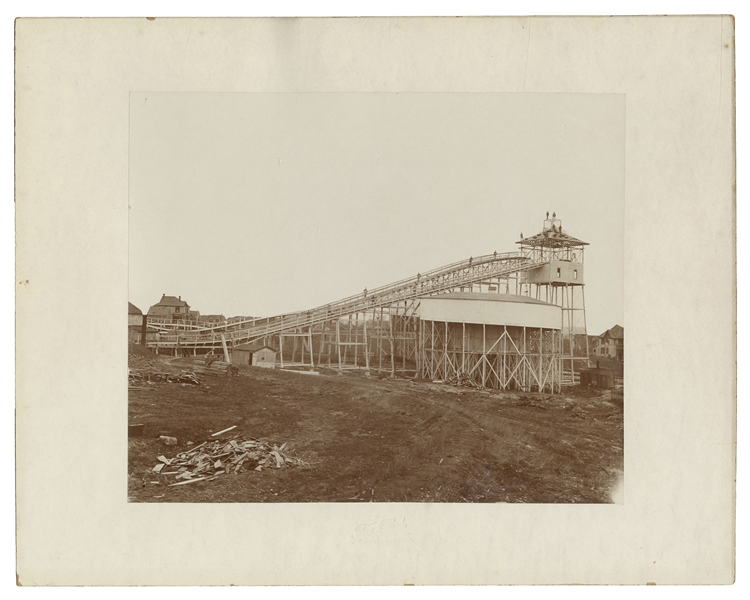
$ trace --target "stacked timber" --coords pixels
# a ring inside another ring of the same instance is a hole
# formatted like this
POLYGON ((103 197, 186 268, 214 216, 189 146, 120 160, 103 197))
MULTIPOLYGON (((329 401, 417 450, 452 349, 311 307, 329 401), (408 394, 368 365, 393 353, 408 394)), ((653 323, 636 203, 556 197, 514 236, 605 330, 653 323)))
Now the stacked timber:
POLYGON ((190 367, 196 374, 214 376, 235 376, 238 372, 238 368, 230 363, 218 360, 211 361, 202 359, 192 359, 190 367))

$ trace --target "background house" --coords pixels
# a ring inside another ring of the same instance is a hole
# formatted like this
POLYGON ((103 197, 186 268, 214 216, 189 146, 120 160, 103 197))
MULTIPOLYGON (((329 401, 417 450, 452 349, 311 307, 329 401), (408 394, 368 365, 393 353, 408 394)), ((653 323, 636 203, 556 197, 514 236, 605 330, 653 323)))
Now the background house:
POLYGON ((224 315, 218 314, 220 315, 204 315, 200 316, 200 323, 208 326, 223 325, 227 324, 227 320, 224 315))
POLYGON ((144 317, 142 311, 132 303, 128 302, 128 343, 140 344, 144 326, 144 317))
POLYGON ((624 327, 616 325, 596 338, 596 346, 590 349, 592 356, 604 358, 612 358, 620 361, 624 361, 624 327))
POLYGON ((138 307, 129 302, 128 311, 128 340, 129 344, 145 345, 145 342, 158 341, 158 331, 147 326, 146 318, 138 307))
POLYGON ((190 308, 186 301, 182 301, 180 296, 176 297, 172 296, 163 295, 161 300, 156 304, 150 307, 147 315, 149 319, 155 319, 168 322, 175 322, 190 320, 190 308))
POLYGON ((141 327, 143 320, 143 314, 141 310, 132 303, 128 302, 128 327, 134 326, 141 327))

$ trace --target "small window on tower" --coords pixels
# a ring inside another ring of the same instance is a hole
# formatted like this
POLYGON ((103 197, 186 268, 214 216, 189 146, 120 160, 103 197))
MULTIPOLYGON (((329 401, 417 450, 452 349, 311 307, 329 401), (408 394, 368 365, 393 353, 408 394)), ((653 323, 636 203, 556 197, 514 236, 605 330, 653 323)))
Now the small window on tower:
POLYGON ((561 276, 561 269, 559 268, 557 268, 557 278, 560 278, 561 276))
POLYGON ((578 280, 577 279, 577 270, 574 270, 574 279, 578 280))

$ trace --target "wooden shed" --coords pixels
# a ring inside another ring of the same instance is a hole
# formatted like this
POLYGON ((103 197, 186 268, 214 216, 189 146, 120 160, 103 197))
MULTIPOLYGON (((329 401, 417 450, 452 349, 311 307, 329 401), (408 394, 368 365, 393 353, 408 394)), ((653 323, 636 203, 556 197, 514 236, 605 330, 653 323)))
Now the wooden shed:
POLYGON ((247 365, 275 369, 276 357, 276 351, 269 346, 261 344, 244 344, 232 348, 232 364, 239 365, 247 365))
POLYGON ((604 368, 599 368, 598 366, 595 368, 580 368, 580 384, 583 386, 593 386, 604 389, 610 389, 614 387, 614 374, 612 370, 604 368))

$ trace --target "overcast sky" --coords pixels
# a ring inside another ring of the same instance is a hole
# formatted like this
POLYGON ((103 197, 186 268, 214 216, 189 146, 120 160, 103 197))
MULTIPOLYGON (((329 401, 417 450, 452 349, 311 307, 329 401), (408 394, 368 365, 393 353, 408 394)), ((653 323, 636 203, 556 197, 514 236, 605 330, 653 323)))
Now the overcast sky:
POLYGON ((131 93, 130 141, 129 300, 145 312, 165 294, 180 296, 203 314, 266 316, 310 308, 475 255, 516 250, 520 232, 527 236, 540 232, 546 211, 556 212, 566 232, 589 243, 585 260, 586 303, 589 334, 598 334, 617 323, 623 324, 623 216, 625 149, 625 96, 608 94, 280 94, 148 93, 131 93))

